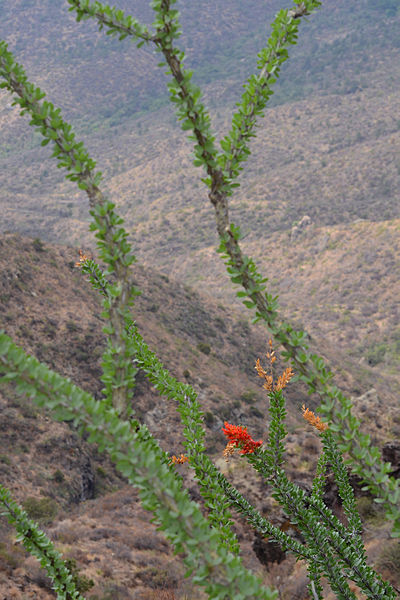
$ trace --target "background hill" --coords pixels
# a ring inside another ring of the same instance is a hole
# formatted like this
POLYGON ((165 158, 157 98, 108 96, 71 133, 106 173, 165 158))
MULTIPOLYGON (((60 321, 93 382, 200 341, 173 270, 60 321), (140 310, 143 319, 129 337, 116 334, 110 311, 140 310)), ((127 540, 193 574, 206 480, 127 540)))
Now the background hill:
MULTIPOLYGON (((54 423, 47 413, 16 397, 11 387, 0 392, 0 479, 48 533, 65 557, 75 560, 81 576, 96 583, 86 596, 92 600, 199 600, 203 597, 183 577, 183 568, 140 505, 136 492, 115 471, 109 460, 80 438, 69 423, 54 423)), ((255 473, 239 456, 226 463, 222 457, 224 439, 220 428, 225 420, 246 425, 256 439, 265 439, 267 402, 254 368, 255 358, 265 355, 265 329, 250 324, 236 309, 224 307, 167 276, 136 265, 136 282, 143 292, 135 305, 135 318, 146 340, 176 377, 193 385, 204 410, 208 453, 251 502, 278 526, 287 527, 287 521, 255 473)), ((0 324, 16 343, 99 398, 102 387, 98 382, 103 341, 98 297, 74 265, 78 256, 77 248, 55 246, 9 233, 0 237, 0 324)), ((380 447, 397 439, 400 433, 400 412, 394 376, 383 378, 380 368, 342 357, 340 341, 333 346, 323 338, 311 342, 335 367, 338 385, 355 398, 355 412, 362 418, 363 428, 380 447)), ((283 599, 304 598, 307 582, 304 568, 260 539, 237 518, 234 523, 242 545, 245 564, 271 585, 279 586, 283 599)), ((14 543, 14 530, 0 519, 0 590, 8 600, 51 600, 50 584, 35 562, 14 543)), ((288 429, 286 467, 290 477, 304 486, 310 484, 320 450, 318 438, 301 418, 301 405, 315 406, 316 398, 310 398, 302 385, 295 383, 287 388, 288 429)), ((135 410, 170 455, 183 453, 180 420, 173 403, 159 397, 139 373, 134 399, 135 410)), ((400 579, 395 543, 388 542, 388 525, 379 509, 353 480, 365 525, 365 540, 371 562, 378 563, 380 572, 398 586, 400 579)), ((189 468, 179 467, 194 499, 201 499, 189 468)), ((326 500, 340 514, 335 487, 329 479, 326 500)))
MULTIPOLYGON (((288 229, 306 213, 319 225, 332 225, 361 218, 376 221, 399 218, 400 161, 399 31, 400 19, 397 0, 362 0, 355 5, 341 0, 331 0, 301 25, 298 45, 291 49, 292 58, 285 64, 256 142, 238 194, 233 200, 234 217, 258 239, 262 227, 264 240, 272 231, 288 229)), ((106 175, 106 187, 122 207, 135 236, 135 244, 142 260, 147 261, 149 245, 159 247, 157 265, 168 271, 167 258, 185 256, 188 243, 193 252, 215 243, 211 212, 200 176, 188 157, 189 145, 177 125, 167 97, 165 74, 157 67, 158 57, 149 46, 139 50, 127 40, 121 43, 97 31, 94 22, 76 24, 66 2, 55 3, 50 0, 18 0, 1 4, 0 37, 9 40, 11 50, 27 69, 29 79, 41 86, 75 128, 106 175)), ((40 148, 40 135, 29 130, 26 119, 21 119, 16 108, 10 108, 10 96, 3 91, 0 97, 0 205, 3 215, 2 230, 18 231, 55 240, 88 240, 86 198, 48 162, 49 148, 40 148)), ((217 134, 222 135, 228 128, 234 104, 239 98, 243 81, 256 67, 256 53, 265 43, 274 14, 285 4, 280 1, 251 0, 244 11, 239 0, 227 2, 207 0, 201 3, 182 3, 183 45, 187 50, 187 65, 195 69, 195 79, 203 86, 217 134)), ((135 16, 150 24, 152 16, 146 0, 135 1, 135 16)), ((131 3, 125 0, 117 5, 132 10, 131 3)))

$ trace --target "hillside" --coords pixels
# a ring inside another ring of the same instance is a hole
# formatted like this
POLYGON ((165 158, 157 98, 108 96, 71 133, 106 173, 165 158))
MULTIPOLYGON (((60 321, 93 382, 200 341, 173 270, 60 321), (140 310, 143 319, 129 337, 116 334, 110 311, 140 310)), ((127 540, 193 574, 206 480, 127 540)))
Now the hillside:
MULTIPOLYGON (((0 479, 46 530, 66 557, 74 559, 81 574, 96 583, 87 596, 93 600, 165 600, 202 597, 183 578, 182 566, 139 505, 137 495, 115 471, 108 459, 82 440, 68 423, 54 423, 47 414, 26 401, 17 399, 11 388, 0 394, 0 479)), ((265 354, 266 330, 253 325, 232 307, 228 308, 159 273, 136 264, 135 279, 142 292, 134 309, 134 316, 146 340, 175 376, 195 386, 204 411, 208 451, 219 466, 249 499, 276 524, 284 526, 285 519, 270 497, 267 489, 239 458, 226 464, 221 455, 225 443, 220 429, 225 419, 247 425, 256 439, 265 437, 266 398, 254 370, 255 358, 265 354)), ((98 381, 103 340, 98 299, 74 265, 78 255, 78 248, 55 246, 9 234, 0 238, 0 326, 25 349, 99 398, 102 386, 98 381)), ((363 427, 380 447, 399 436, 400 412, 394 378, 386 377, 382 383, 377 369, 343 357, 337 345, 318 339, 318 348, 337 369, 338 382, 347 393, 357 396, 354 410, 362 417, 363 427)), ((50 600, 49 583, 33 560, 13 544, 13 531, 0 520, 0 590, 14 600, 37 599, 50 600)), ((310 482, 319 451, 318 438, 304 426, 300 408, 303 402, 313 406, 315 401, 297 382, 287 389, 288 408, 287 469, 291 478, 305 485, 310 482)), ((140 373, 134 399, 136 412, 171 455, 184 451, 178 415, 173 404, 159 398, 140 373)), ((285 600, 305 592, 305 571, 288 556, 278 565, 264 557, 263 565, 254 553, 254 548, 262 548, 251 530, 235 518, 245 563, 268 583, 279 586, 285 600)), ((365 539, 371 560, 379 562, 381 573, 398 585, 400 572, 390 567, 392 558, 387 556, 387 525, 372 500, 356 487, 359 507, 366 522, 365 539)), ((181 470, 195 500, 200 500, 191 472, 183 465, 181 470)), ((340 513, 334 489, 330 482, 326 498, 340 513)))
MULTIPOLYGON (((399 286, 398 282, 400 247, 400 220, 374 222, 360 219, 352 224, 322 227, 313 222, 293 236, 288 232, 275 232, 265 240, 254 241, 250 235, 243 241, 244 251, 255 258, 261 272, 269 277, 268 288, 272 294, 278 295, 283 314, 292 319, 312 336, 317 346, 325 339, 333 346, 339 343, 342 363, 346 361, 348 356, 358 361, 361 367, 368 364, 376 368, 377 377, 382 378, 386 375, 393 375, 393 384, 398 391, 400 358, 400 319, 398 298, 399 286)), ((212 296, 221 301, 240 304, 234 296, 231 284, 222 262, 216 259, 213 248, 206 248, 200 252, 191 254, 179 264, 175 263, 172 272, 187 280, 193 285, 204 285, 212 296)), ((248 310, 243 308, 243 314, 248 314, 248 310)))
MULTIPOLYGON (((399 218, 400 166, 398 155, 400 140, 399 110, 400 100, 398 46, 400 17, 392 0, 382 0, 377 11, 375 1, 363 0, 355 6, 341 0, 330 0, 301 27, 298 46, 291 48, 292 59, 285 63, 264 122, 260 126, 240 189, 232 200, 234 218, 257 239, 261 230, 265 239, 274 231, 287 230, 306 213, 319 225, 347 224, 359 218, 375 221, 399 218)), ((141 261, 149 261, 168 272, 171 253, 178 262, 189 248, 195 252, 215 242, 213 219, 199 171, 195 171, 189 158, 190 146, 177 126, 166 94, 166 78, 156 66, 158 59, 150 48, 136 49, 132 43, 116 41, 97 31, 93 22, 75 23, 66 3, 55 3, 48 0, 17 0, 11 4, 1 3, 0 37, 7 38, 17 59, 25 65, 30 79, 43 87, 83 139, 105 175, 105 187, 119 202, 133 232, 141 261)), ((9 94, 0 93, 0 208, 3 215, 1 229, 54 240, 75 241, 78 245, 88 240, 86 200, 49 160, 50 148, 40 148, 40 138, 10 105, 9 94)), ((197 80, 203 86, 218 136, 226 132, 244 80, 255 68, 255 52, 261 47, 272 18, 283 2, 252 0, 244 12, 238 0, 223 3, 207 1, 200 4, 182 2, 183 46, 188 48, 188 65, 195 67, 197 80)), ((151 17, 146 1, 135 3, 136 16, 150 23, 151 17)), ((118 4, 124 9, 132 6, 126 0, 118 4)))
MULTIPOLYGON (((332 365, 336 384, 355 400, 355 412, 384 454, 400 437, 400 317, 399 308, 400 156, 400 11, 397 0, 325 0, 322 9, 301 25, 298 45, 293 49, 252 147, 252 153, 230 205, 232 220, 242 228, 244 252, 255 259, 273 294, 278 294, 283 315, 310 334, 311 347, 332 365)), ((266 352, 267 330, 251 324, 251 313, 239 303, 218 255, 214 216, 200 172, 191 165, 191 148, 168 103, 165 78, 152 49, 110 39, 90 22, 76 23, 65 0, 0 0, 0 33, 27 71, 28 79, 41 86, 81 137, 104 174, 103 188, 122 213, 138 262, 133 269, 141 294, 134 308, 134 317, 147 342, 176 377, 194 385, 204 410, 208 451, 218 465, 260 510, 282 528, 288 524, 267 490, 239 458, 227 464, 220 456, 225 443, 220 429, 225 419, 246 425, 257 440, 265 436, 266 400, 254 370, 255 360, 266 352)), ((79 248, 96 256, 85 194, 63 178, 51 154, 11 102, 10 95, 0 90, 0 327, 22 347, 100 399, 103 337, 100 302, 75 266, 79 248)), ((109 460, 79 437, 69 423, 54 423, 48 415, 16 397, 11 387, 0 395, 0 479, 42 524, 64 554, 75 560, 82 575, 96 582, 87 597, 96 600, 204 600, 183 577, 183 568, 138 502, 138 496, 116 472, 109 460)), ((243 0, 180 2, 184 32, 181 40, 208 103, 217 137, 227 133, 243 81, 255 69, 255 54, 265 41, 268 25, 284 0, 249 0, 244 11, 243 0)), ((0 519, 0 591, 7 600, 51 600, 49 583, 35 564, 14 542, 13 531, 0 519)), ((245 564, 261 575, 267 584, 279 587, 282 600, 307 600, 305 568, 286 555, 280 564, 265 558, 271 547, 235 518, 245 564)), ((288 387, 288 434, 287 469, 292 479, 309 485, 319 450, 318 441, 301 418, 301 404, 318 405, 298 382, 288 387)), ((139 372, 134 400, 137 414, 171 455, 185 451, 176 406, 162 399, 139 372)), ((398 544, 388 541, 388 526, 380 510, 353 479, 364 528, 368 556, 385 578, 400 586, 398 544)), ((146 0, 118 0, 117 4, 148 24, 153 19, 146 0)), ((190 470, 179 467, 194 499, 200 498, 190 470)), ((335 486, 328 480, 327 498, 340 516, 335 486)), ((400 459, 396 454, 394 466, 400 472, 400 459)))

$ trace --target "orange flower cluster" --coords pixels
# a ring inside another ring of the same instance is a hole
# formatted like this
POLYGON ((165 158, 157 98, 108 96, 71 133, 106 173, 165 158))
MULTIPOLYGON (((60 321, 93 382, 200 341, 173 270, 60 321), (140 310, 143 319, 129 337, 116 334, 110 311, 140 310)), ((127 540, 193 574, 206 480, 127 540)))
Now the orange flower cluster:
POLYGON ((303 416, 305 420, 306 420, 320 431, 324 431, 328 429, 328 425, 327 424, 322 422, 320 418, 302 404, 303 416))
POLYGON ((231 451, 234 446, 241 449, 240 455, 251 454, 262 445, 263 441, 256 441, 251 438, 250 434, 247 433, 247 427, 238 426, 232 425, 225 421, 223 431, 229 442, 224 452, 224 457, 232 453, 231 451))
MULTIPOLYGON (((257 359, 255 367, 259 376, 265 380, 265 382, 262 387, 268 391, 268 392, 281 390, 285 388, 294 374, 292 367, 287 367, 283 373, 279 376, 277 381, 275 385, 274 384, 273 376, 267 373, 263 368, 260 363, 260 359, 257 359)), ((276 357, 269 354, 271 353, 267 353, 267 359, 268 357, 273 365, 272 359, 276 357)))
POLYGON ((277 382, 274 389, 277 391, 284 389, 287 385, 292 377, 294 376, 294 371, 293 373, 292 367, 288 366, 284 371, 278 378, 277 382))
POLYGON ((184 456, 185 455, 181 453, 179 457, 176 457, 174 454, 171 458, 171 463, 169 464, 182 464, 188 461, 189 460, 188 457, 184 456))
POLYGON ((260 359, 257 359, 255 367, 259 376, 265 380, 263 387, 268 392, 279 391, 285 388, 294 374, 294 373, 291 367, 286 368, 284 372, 278 378, 276 384, 274 384, 273 372, 274 368, 274 364, 277 359, 272 345, 272 341, 270 338, 268 342, 269 348, 266 354, 266 356, 269 362, 269 373, 261 366, 260 359))
POLYGON ((269 392, 273 390, 273 376, 268 374, 261 365, 260 360, 261 359, 257 359, 255 368, 256 368, 259 377, 263 378, 265 381, 264 385, 263 383, 263 388, 267 390, 269 392))
POLYGON ((233 443, 229 442, 223 451, 223 455, 226 461, 228 462, 229 456, 233 455, 236 447, 235 443, 233 443))
POLYGON ((80 257, 79 261, 75 263, 75 266, 78 267, 82 267, 83 263, 88 260, 89 260, 87 256, 81 251, 83 250, 79 250, 79 253, 80 257))

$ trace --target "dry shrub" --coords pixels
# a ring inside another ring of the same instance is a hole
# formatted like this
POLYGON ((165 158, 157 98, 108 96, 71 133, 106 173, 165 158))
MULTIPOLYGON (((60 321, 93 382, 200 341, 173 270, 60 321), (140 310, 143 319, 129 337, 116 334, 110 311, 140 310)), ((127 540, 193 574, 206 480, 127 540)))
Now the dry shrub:
POLYGON ((114 529, 106 527, 99 527, 90 532, 89 537, 90 540, 97 541, 101 539, 115 538, 119 535, 118 531, 114 529))
POLYGON ((55 518, 58 512, 59 508, 58 504, 52 499, 48 497, 41 498, 29 497, 23 502, 23 507, 27 512, 29 517, 35 521, 38 521, 42 525, 50 524, 55 518))
POLYGON ((172 590, 158 590, 154 591, 154 590, 150 592, 148 596, 148 600, 177 600, 177 598, 174 591, 172 590))
POLYGON ((103 577, 108 578, 112 578, 114 573, 114 569, 112 565, 108 562, 104 562, 101 566, 101 570, 103 577))
POLYGON ((91 560, 86 551, 81 549, 82 548, 74 547, 68 551, 68 556, 64 556, 64 558, 72 559, 79 563, 83 565, 87 565, 90 564, 91 560))
POLYGON ((139 550, 155 550, 158 552, 168 552, 169 547, 167 541, 153 533, 147 532, 147 535, 142 535, 130 536, 130 546, 139 550))
POLYGON ((110 584, 103 588, 101 595, 97 594, 90 596, 90 600, 133 600, 132 594, 130 593, 129 589, 124 586, 122 586, 115 584, 110 584))
POLYGON ((119 560, 132 561, 132 553, 130 549, 126 545, 110 540, 105 543, 106 548, 112 551, 114 557, 119 560))
POLYGON ((134 492, 128 495, 125 490, 120 492, 116 492, 108 496, 104 497, 98 499, 91 512, 93 517, 97 518, 99 514, 103 514, 109 512, 121 511, 121 514, 125 514, 130 508, 132 503, 136 503, 135 502, 134 492))
POLYGON ((363 522, 376 517, 379 511, 379 506, 374 502, 372 497, 368 496, 360 496, 356 501, 357 509, 363 522))
POLYGON ((291 584, 285 588, 283 596, 284 600, 309 600, 310 594, 307 586, 309 582, 307 576, 299 574, 291 584))
POLYGON ((164 590, 176 588, 179 582, 180 577, 176 569, 173 564, 169 564, 166 568, 160 568, 160 566, 149 566, 136 574, 143 584, 151 588, 164 590))
POLYGON ((150 564, 155 564, 155 557, 152 555, 147 554, 139 552, 137 553, 132 553, 132 561, 136 567, 140 567, 147 566, 150 564))
MULTIPOLYGON (((4 572, 8 578, 16 569, 24 566, 27 554, 22 545, 13 543, 12 539, 6 537, 6 534, 1 531, 0 534, 2 535, 0 543, 0 572, 4 572)), ((1 595, 0 598, 2 600, 1 595)), ((1 585, 0 590, 1 592, 1 585)))
POLYGON ((71 545, 84 537, 77 529, 76 524, 69 520, 59 523, 56 528, 53 529, 51 534, 52 540, 62 542, 62 543, 71 545))
POLYGON ((22 600, 23 597, 21 593, 16 586, 11 586, 7 591, 7 595, 3 597, 7 600, 22 600))
POLYGON ((379 556, 375 564, 376 568, 383 578, 389 580, 395 585, 399 586, 400 576, 400 541, 396 539, 392 540, 386 541, 385 546, 382 552, 379 556))
POLYGON ((120 545, 118 551, 115 553, 117 558, 122 561, 131 562, 133 562, 133 557, 132 553, 128 547, 120 545))
POLYGON ((303 449, 307 451, 307 454, 311 453, 312 454, 320 454, 321 444, 318 438, 314 435, 310 436, 307 436, 304 441, 303 448, 303 449))
POLYGON ((47 591, 52 591, 53 587, 52 581, 47 575, 46 571, 41 567, 37 561, 35 561, 36 564, 29 568, 28 572, 28 576, 29 580, 37 585, 41 588, 47 591))

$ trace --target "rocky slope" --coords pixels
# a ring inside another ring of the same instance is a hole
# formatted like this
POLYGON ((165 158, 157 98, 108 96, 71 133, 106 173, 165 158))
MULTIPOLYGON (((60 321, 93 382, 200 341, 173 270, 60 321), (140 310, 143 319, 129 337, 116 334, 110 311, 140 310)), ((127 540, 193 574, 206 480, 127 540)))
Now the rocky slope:
MULTIPOLYGON (((0 396, 0 470, 2 483, 10 488, 14 496, 47 531, 65 557, 74 560, 83 583, 93 580, 94 586, 86 594, 91 600, 201 598, 201 594, 183 579, 182 566, 140 506, 136 493, 115 471, 109 460, 80 438, 67 423, 54 423, 49 415, 16 396, 10 387, 0 396)), ((253 474, 247 464, 238 458, 226 463, 220 455, 225 444, 220 429, 224 420, 247 425, 256 439, 265 437, 266 399, 254 372, 254 359, 265 352, 265 331, 252 325, 233 308, 227 309, 174 280, 138 265, 135 269, 135 279, 142 292, 134 311, 136 320, 145 337, 175 376, 194 385, 204 408, 208 450, 218 465, 259 509, 276 523, 285 527, 285 518, 269 496, 268 490, 253 474)), ((78 255, 78 248, 58 247, 15 235, 7 235, 0 238, 0 325, 25 349, 99 398, 101 391, 99 380, 102 339, 99 301, 74 265, 78 255)), ((340 381, 347 392, 367 392, 356 401, 356 410, 376 443, 382 446, 398 436, 400 425, 399 408, 387 389, 372 391, 376 381, 375 369, 365 364, 361 381, 357 375, 357 363, 341 366, 340 381)), ((239 520, 235 520, 245 563, 263 577, 265 582, 280 587, 282 598, 306 598, 306 571, 276 549, 260 539, 239 520)), ((1 520, 0 567, 0 588, 4 596, 13 600, 52 598, 49 584, 36 564, 15 543, 12 529, 1 520)), ((292 384, 287 391, 288 407, 287 470, 292 479, 309 485, 319 452, 318 438, 302 423, 300 407, 303 402, 313 403, 299 384, 292 384)), ((158 397, 140 373, 134 403, 138 414, 171 455, 184 451, 178 416, 173 405, 158 397)), ((366 522, 365 539, 372 560, 379 563, 382 574, 398 583, 399 573, 392 565, 396 558, 396 547, 387 541, 387 525, 377 507, 358 489, 360 509, 366 522)), ((190 472, 185 465, 179 467, 195 499, 200 498, 190 472)), ((337 350, 325 341, 322 348, 325 355, 341 365, 337 350)), ((340 515, 333 485, 326 499, 340 515)), ((390 460, 397 462, 396 450, 390 460)))

